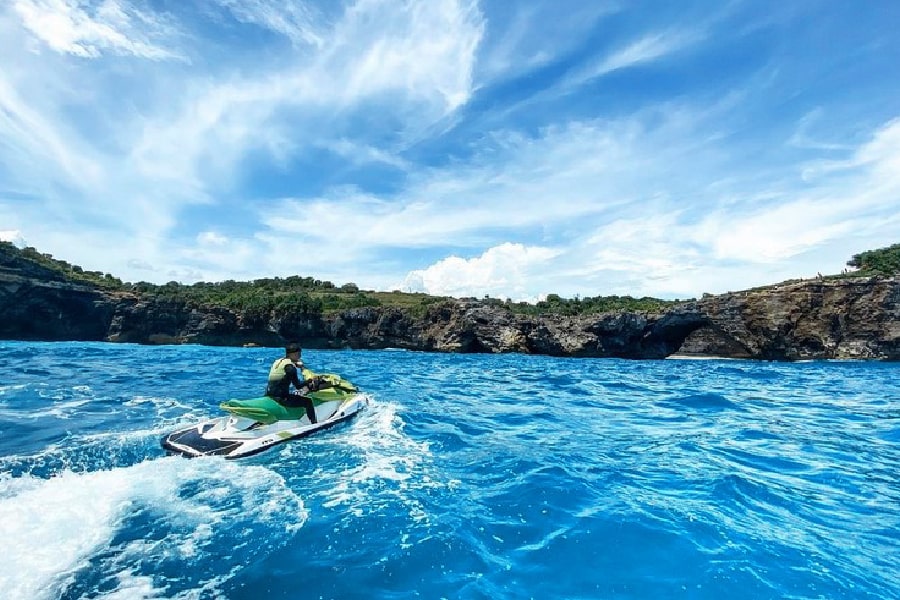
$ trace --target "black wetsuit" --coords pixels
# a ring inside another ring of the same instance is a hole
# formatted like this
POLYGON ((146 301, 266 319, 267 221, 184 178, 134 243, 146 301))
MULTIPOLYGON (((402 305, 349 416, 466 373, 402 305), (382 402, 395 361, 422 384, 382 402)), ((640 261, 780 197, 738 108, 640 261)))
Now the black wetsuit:
POLYGON ((266 390, 266 395, 273 398, 285 407, 295 408, 296 407, 304 407, 308 418, 311 423, 316 423, 317 419, 313 402, 311 398, 302 394, 299 390, 305 389, 305 382, 298 377, 298 370, 294 364, 290 363, 284 366, 284 377, 279 380, 270 381, 266 390), (291 393, 290 388, 291 384, 299 391, 291 393))

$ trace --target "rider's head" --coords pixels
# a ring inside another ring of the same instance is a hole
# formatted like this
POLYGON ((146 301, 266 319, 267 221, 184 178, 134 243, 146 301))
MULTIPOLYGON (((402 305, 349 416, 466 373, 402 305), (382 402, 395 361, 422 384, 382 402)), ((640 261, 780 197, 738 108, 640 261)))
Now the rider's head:
POLYGON ((295 342, 291 342, 286 345, 285 349, 286 357, 290 357, 294 356, 299 357, 302 351, 302 350, 299 344, 295 342))

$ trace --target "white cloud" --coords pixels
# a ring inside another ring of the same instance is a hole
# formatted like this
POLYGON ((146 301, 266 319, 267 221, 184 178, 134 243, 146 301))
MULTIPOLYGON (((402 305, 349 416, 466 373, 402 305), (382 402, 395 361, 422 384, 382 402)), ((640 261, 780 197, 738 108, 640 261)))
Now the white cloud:
POLYGON ((19 230, 7 230, 3 231, 0 231, 0 241, 9 242, 19 248, 24 248, 26 245, 26 241, 22 234, 19 230))
POLYGON ((47 190, 46 179, 61 178, 75 186, 99 180, 102 176, 102 168, 94 158, 89 145, 81 143, 65 123, 52 121, 33 103, 22 96, 15 81, 8 81, 0 70, 0 149, 4 149, 4 155, 15 167, 10 169, 10 179, 15 180, 19 174, 24 174, 26 180, 21 185, 35 185, 38 190, 47 190), (44 177, 30 177, 36 165, 41 165, 36 169, 43 172, 44 177))
POLYGON ((693 36, 688 36, 680 34, 664 33, 656 33, 642 38, 618 50, 613 54, 603 59, 589 74, 592 78, 618 70, 635 66, 649 62, 670 54, 685 47, 691 41, 693 36))
POLYGON ((900 186, 900 117, 886 124, 877 131, 870 142, 863 145, 856 154, 853 165, 864 165, 870 167, 873 175, 881 179, 884 185, 893 186, 900 186))
POLYGON ((470 0, 436 0, 425 2, 413 1, 401 4, 390 0, 362 0, 349 9, 344 19, 335 30, 335 45, 324 63, 344 74, 342 99, 346 102, 392 90, 404 90, 411 98, 440 99, 444 113, 451 112, 468 100, 472 85, 472 72, 476 51, 483 32, 483 24, 476 3, 470 0), (381 25, 377 29, 370 26, 374 21, 381 25))
MULTIPOLYGON (((6 146, 12 180, 21 179, 28 192, 51 201, 61 187, 75 190, 91 199, 78 208, 83 211, 95 206, 107 216, 126 194, 132 209, 142 206, 146 213, 141 225, 157 221, 163 228, 173 221, 172 211, 184 202, 206 202, 209 190, 226 191, 241 180, 240 162, 250 153, 262 151, 285 166, 293 153, 306 148, 326 148, 358 164, 379 163, 402 168, 403 162, 393 151, 372 145, 345 124, 364 110, 377 110, 385 116, 385 127, 398 128, 413 139, 468 99, 471 92, 471 70, 483 27, 476 6, 468 1, 406 2, 363 0, 349 7, 335 24, 313 23, 299 2, 283 15, 299 28, 292 36, 315 30, 317 40, 308 51, 245 74, 236 71, 225 79, 204 78, 186 82, 170 76, 160 79, 159 101, 149 112, 127 111, 132 98, 98 98, 110 105, 103 109, 103 142, 116 144, 109 152, 98 152, 98 132, 74 129, 66 110, 87 101, 59 88, 72 68, 31 58, 10 40, 8 46, 38 69, 10 69, 0 81, 0 145, 6 146)), ((89 56, 130 51, 143 56, 156 57, 163 55, 138 41, 169 33, 162 18, 145 14, 122 2, 89 3, 57 0, 19 0, 13 8, 32 32, 61 52, 89 56)), ((279 31, 279 25, 270 21, 274 4, 264 2, 226 3, 244 18, 279 31)), ((71 82, 72 89, 103 85, 99 69, 83 82, 71 82)))
MULTIPOLYGON (((547 185, 577 198, 581 189, 591 189, 597 208, 596 214, 565 215, 551 226, 556 230, 569 228, 572 233, 552 256, 546 256, 529 274, 529 287, 516 289, 523 296, 534 297, 545 291, 587 295, 623 294, 683 297, 745 288, 823 272, 837 273, 852 253, 896 242, 900 213, 900 178, 893 167, 900 153, 900 145, 890 143, 900 126, 892 121, 874 133, 870 142, 861 145, 847 162, 841 176, 822 177, 798 187, 773 180, 770 188, 746 187, 739 166, 732 166, 736 191, 721 202, 722 192, 716 185, 707 189, 695 183, 709 180, 709 173, 700 168, 708 152, 721 150, 716 146, 685 152, 676 130, 644 131, 639 137, 615 136, 620 145, 611 144, 608 149, 625 166, 624 173, 596 171, 594 178, 571 177, 582 169, 572 156, 591 156, 603 165, 605 155, 583 142, 599 137, 597 129, 584 128, 585 137, 545 137, 539 154, 547 158, 544 170, 526 161, 503 167, 520 186, 504 185, 498 188, 480 190, 497 224, 517 219, 503 199, 515 195, 527 214, 541 215, 521 192, 537 181, 545 182, 545 171, 559 172, 547 185), (648 195, 657 181, 665 183, 659 196, 648 195), (610 202, 614 210, 600 211, 603 202, 610 202), (683 185, 673 183, 681 176, 683 185)), ((406 285, 448 294, 480 295, 497 289, 492 282, 504 280, 490 262, 453 258, 412 273, 406 285)), ((447 244, 448 238, 433 233, 434 239, 447 244)), ((755 181, 760 173, 753 172, 749 181, 755 181)))
POLYGON ((368 134, 377 134, 379 125, 400 133, 399 148, 467 102, 472 92, 472 69, 484 26, 475 4, 467 0, 414 1, 399 3, 389 0, 361 0, 349 7, 316 48, 270 69, 189 87, 176 108, 145 124, 141 138, 135 143, 131 159, 146 176, 180 180, 191 186, 202 180, 232 181, 236 166, 251 151, 264 150, 283 163, 299 146, 332 148, 343 154, 358 149, 357 162, 398 163, 396 156, 351 137, 351 120, 379 115, 368 134))
POLYGON ((491 28, 482 48, 482 54, 476 67, 479 85, 487 85, 499 78, 511 78, 526 72, 546 65, 570 52, 585 40, 590 31, 603 19, 620 11, 620 7, 612 3, 593 2, 587 3, 576 0, 575 2, 529 3, 508 3, 507 8, 515 12, 509 19, 495 19, 490 22, 491 28))
POLYGON ((804 189, 782 189, 761 207, 748 211, 735 220, 728 214, 711 215, 704 223, 707 228, 719 232, 712 244, 717 257, 723 259, 740 258, 744 260, 774 263, 785 260, 833 240, 850 237, 873 227, 877 230, 895 220, 900 211, 900 118, 887 123, 873 133, 871 140, 859 146, 847 160, 819 162, 813 167, 800 167, 807 185, 804 189))
POLYGON ((776 204, 758 212, 739 215, 727 214, 710 217, 702 224, 705 230, 713 232, 711 239, 703 240, 709 243, 714 256, 718 260, 739 260, 753 263, 758 262, 775 264, 802 253, 830 240, 851 233, 856 227, 851 212, 838 204, 830 203, 822 198, 808 199, 793 199, 781 198, 776 204))
POLYGON ((668 56, 682 50, 699 41, 702 37, 698 31, 670 31, 648 34, 581 68, 574 71, 567 76, 562 86, 564 88, 572 88, 616 71, 650 63, 668 56))
MULTIPOLYGON (((677 101, 659 96, 605 113, 575 87, 616 70, 661 62, 683 50, 703 51, 715 32, 704 23, 642 25, 643 31, 617 31, 625 40, 562 82, 551 83, 600 30, 591 25, 616 7, 575 3, 553 24, 556 4, 515 6, 519 19, 500 33, 471 0, 360 0, 346 6, 265 0, 217 0, 237 21, 193 23, 137 10, 135 1, 19 0, 0 9, 0 221, 4 229, 25 231, 36 248, 132 280, 171 272, 211 280, 301 273, 388 290, 411 269, 423 288, 479 295, 533 297, 547 290, 564 294, 639 293, 680 295, 739 288, 825 269, 816 257, 846 255, 897 240, 900 124, 891 121, 856 148, 809 141, 810 122, 825 132, 835 113, 807 109, 792 138, 773 124, 755 140, 745 110, 759 79, 743 80, 744 94, 729 87, 712 107, 688 93, 677 101), (499 77, 513 77, 559 59, 550 76, 539 69, 518 96, 515 81, 500 82, 501 94, 460 110, 499 77), (254 43, 241 46, 241 57, 221 56, 221 40, 204 38, 207 29, 222 25, 231 34, 251 30, 254 43), (168 58, 187 55, 196 62, 144 60, 137 71, 131 57, 168 58), (323 154, 341 166, 327 173, 316 159, 323 154), (430 266, 414 255, 427 247, 430 266), (529 96, 545 74, 548 86, 529 96)), ((765 87, 766 97, 784 90, 765 87)))
POLYGON ((385 151, 371 145, 352 141, 345 138, 335 140, 327 140, 320 143, 321 147, 345 159, 354 165, 377 164, 387 165, 403 170, 411 169, 410 163, 399 156, 385 151))
POLYGON ((516 134, 496 135, 468 164, 423 171, 410 178, 408 186, 391 198, 380 198, 353 188, 334 189, 328 197, 284 200, 260 214, 260 221, 270 229, 271 236, 307 240, 351 260, 367 255, 373 247, 466 247, 478 250, 511 239, 517 241, 527 231, 542 232, 560 237, 559 231, 582 229, 596 219, 613 218, 634 203, 651 198, 666 188, 666 181, 683 157, 689 145, 675 140, 684 132, 687 120, 676 114, 664 128, 648 129, 637 119, 609 122, 573 123, 565 127, 548 128, 535 138, 516 134))
MULTIPOLYGON (((173 222, 172 210, 194 200, 189 195, 196 192, 180 182, 174 188, 156 179, 149 180, 136 173, 125 152, 135 127, 135 97, 122 89, 113 98, 105 92, 104 60, 88 61, 51 53, 37 54, 26 50, 27 34, 13 13, 0 11, 0 180, 5 202, 16 206, 17 227, 31 232, 33 243, 61 256, 70 252, 90 253, 92 249, 79 242, 71 246, 61 244, 57 232, 64 237, 75 228, 90 236, 95 227, 108 245, 94 264, 122 254, 111 249, 139 245, 142 235, 158 239, 173 222)), ((142 85, 150 86, 152 71, 142 70, 142 85)), ((109 14, 114 5, 95 6, 96 14, 109 14)))
POLYGON ((229 244, 230 240, 226 237, 218 233, 211 231, 204 231, 197 235, 197 242, 202 246, 208 246, 221 247, 229 244))
POLYGON ((832 141, 823 141, 819 139, 811 132, 815 123, 823 120, 824 116, 824 112, 820 107, 812 110, 802 117, 799 122, 796 129, 791 136, 788 143, 799 148, 818 150, 828 150, 849 151, 853 149, 845 143, 836 143, 832 141))
POLYGON ((121 0, 105 0, 99 3, 82 0, 14 0, 14 8, 21 18, 24 25, 31 33, 55 51, 85 58, 96 58, 105 53, 127 55, 156 60, 177 58, 178 54, 164 46, 167 39, 176 34, 174 28, 156 13, 143 12, 121 0))
POLYGON ((900 154, 900 146, 889 143, 900 130, 900 123, 894 120, 873 133, 871 141, 860 146, 839 170, 822 171, 799 186, 775 182, 770 189, 749 188, 718 204, 715 197, 699 194, 691 198, 692 204, 705 203, 711 208, 695 218, 676 205, 657 206, 646 216, 635 215, 601 226, 593 236, 575 244, 572 253, 584 258, 570 268, 558 263, 559 272, 597 281, 606 292, 676 296, 697 296, 702 293, 744 289, 792 278, 839 272, 853 253, 895 243, 900 226, 900 179, 894 167, 900 154), (603 274, 608 270, 620 275, 603 274))
POLYGON ((443 259, 424 269, 409 272, 399 290, 458 297, 489 295, 493 297, 509 297, 515 301, 535 301, 537 297, 532 292, 534 274, 541 271, 550 260, 559 254, 559 250, 537 247, 527 247, 521 244, 506 243, 490 248, 478 257, 464 259, 454 256, 443 259))
MULTIPOLYGON (((471 69, 483 25, 475 4, 467 1, 407 2, 364 0, 352 5, 332 23, 305 21, 305 12, 284 13, 298 29, 283 35, 303 37, 300 28, 324 37, 303 49, 244 73, 237 69, 218 79, 208 71, 201 77, 186 79, 177 69, 141 71, 141 88, 132 96, 120 88, 122 72, 104 60, 107 55, 130 53, 155 59, 169 52, 159 45, 173 30, 162 16, 144 14, 125 2, 92 3, 56 0, 19 0, 11 12, 0 10, 0 169, 3 191, 28 199, 17 210, 21 218, 10 225, 41 221, 41 232, 32 242, 86 265, 111 264, 108 268, 126 279, 143 274, 132 271, 138 263, 164 266, 178 260, 200 261, 228 277, 230 266, 173 245, 167 235, 185 206, 227 196, 243 175, 242 162, 250 153, 263 153, 285 166, 294 152, 323 147, 358 164, 377 163, 402 168, 404 161, 389 148, 373 144, 347 123, 368 110, 377 110, 387 124, 415 136, 467 100, 471 92, 471 69), (25 51, 21 23, 60 53, 44 56, 25 51), (102 244, 68 244, 73 222, 85 236, 97 235, 102 244), (77 57, 95 57, 90 70, 77 57), (87 119, 72 119, 72 107, 87 119), (103 91, 112 82, 116 94, 103 91)), ((279 24, 265 20, 274 4, 259 2, 232 6, 243 18, 278 31, 279 24)), ((257 272, 264 260, 246 258, 247 272, 257 272)), ((266 250, 265 238, 247 242, 257 252, 266 250)))
POLYGON ((850 172, 863 168, 868 168, 885 180, 889 185, 896 185, 900 174, 900 117, 890 121, 877 130, 870 141, 855 149, 850 157, 845 159, 826 159, 812 162, 803 168, 803 177, 808 180, 836 174, 850 172))
POLYGON ((325 45, 325 34, 319 23, 321 17, 309 3, 280 0, 215 0, 220 4, 230 10, 238 20, 266 28, 285 36, 293 43, 298 45, 309 44, 319 47, 325 45))

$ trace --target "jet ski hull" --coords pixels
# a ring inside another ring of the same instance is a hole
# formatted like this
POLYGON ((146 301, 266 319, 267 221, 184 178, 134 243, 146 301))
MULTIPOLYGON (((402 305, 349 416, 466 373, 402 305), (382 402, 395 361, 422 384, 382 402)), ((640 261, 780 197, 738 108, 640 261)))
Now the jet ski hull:
POLYGON ((295 420, 280 420, 268 424, 246 417, 231 415, 210 419, 175 431, 162 438, 161 445, 169 454, 178 454, 189 457, 212 456, 223 456, 228 459, 241 458, 257 454, 284 442, 302 438, 350 419, 367 406, 370 400, 369 394, 358 393, 343 399, 319 403, 316 408, 318 422, 313 424, 304 416, 295 420))

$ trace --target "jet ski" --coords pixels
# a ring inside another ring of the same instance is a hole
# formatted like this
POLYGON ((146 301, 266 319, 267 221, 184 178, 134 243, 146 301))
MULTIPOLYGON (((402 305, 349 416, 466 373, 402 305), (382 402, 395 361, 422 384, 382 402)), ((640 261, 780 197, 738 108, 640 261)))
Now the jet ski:
POLYGON ((328 385, 322 389, 304 394, 313 399, 317 422, 310 423, 304 407, 285 407, 269 395, 248 399, 234 399, 224 402, 219 406, 228 414, 177 430, 162 437, 161 444, 167 453, 193 457, 218 455, 230 459, 250 456, 287 441, 304 437, 348 420, 370 404, 371 396, 358 390, 353 384, 337 375, 330 374, 320 376, 328 385))

